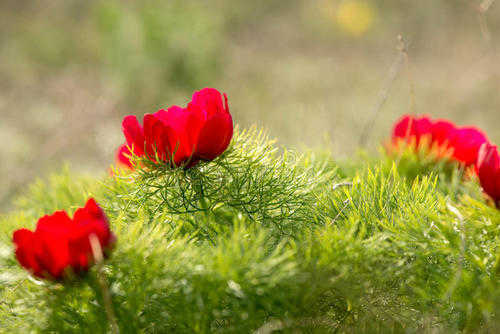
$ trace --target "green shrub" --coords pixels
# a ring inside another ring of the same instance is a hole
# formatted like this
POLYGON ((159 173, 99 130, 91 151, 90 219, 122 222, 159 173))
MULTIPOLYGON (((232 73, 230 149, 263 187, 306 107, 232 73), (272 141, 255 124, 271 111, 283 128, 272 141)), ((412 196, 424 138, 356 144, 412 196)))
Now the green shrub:
POLYGON ((437 168, 415 178, 415 168, 424 168, 417 158, 410 163, 388 161, 386 157, 338 163, 326 152, 294 153, 278 147, 261 132, 254 129, 237 132, 229 150, 217 159, 188 170, 144 169, 132 174, 120 173, 99 179, 74 175, 66 170, 34 185, 17 204, 17 210, 0 219, 0 283, 0 332, 107 332, 109 327, 96 269, 92 269, 82 280, 65 284, 44 283, 32 278, 16 263, 10 239, 12 231, 20 227, 33 227, 38 217, 58 209, 74 210, 92 195, 104 207, 118 240, 115 250, 104 266, 103 273, 109 284, 116 321, 122 333, 153 332, 252 332, 288 331, 325 332, 420 332, 493 331, 499 328, 500 290, 500 212, 484 203, 477 185, 471 180, 465 182, 437 168))

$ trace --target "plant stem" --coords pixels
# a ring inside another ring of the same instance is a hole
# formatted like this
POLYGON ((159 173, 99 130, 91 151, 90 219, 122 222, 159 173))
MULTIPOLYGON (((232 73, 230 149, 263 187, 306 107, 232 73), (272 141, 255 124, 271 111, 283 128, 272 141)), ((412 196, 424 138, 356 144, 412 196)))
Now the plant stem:
POLYGON ((92 233, 89 237, 90 243, 96 264, 97 268, 96 272, 97 274, 97 280, 100 287, 103 299, 103 303, 105 310, 106 315, 111 328, 111 332, 114 334, 119 334, 119 329, 114 312, 112 305, 112 301, 110 291, 104 274, 102 270, 103 264, 103 256, 102 249, 99 242, 98 238, 92 233))

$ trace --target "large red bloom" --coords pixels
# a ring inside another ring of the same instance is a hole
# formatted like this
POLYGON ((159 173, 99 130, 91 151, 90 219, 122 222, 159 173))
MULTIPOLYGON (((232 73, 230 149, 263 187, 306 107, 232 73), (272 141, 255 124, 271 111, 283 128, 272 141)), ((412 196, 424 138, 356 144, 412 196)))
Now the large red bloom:
POLYGON ((481 185, 485 193, 491 197, 500 209, 500 156, 497 147, 488 143, 484 143, 479 150, 476 166, 477 171, 481 185))
POLYGON ((229 111, 226 94, 223 101, 221 93, 212 88, 206 88, 193 94, 192 100, 185 109, 174 105, 166 110, 160 110, 153 114, 145 114, 143 122, 144 126, 140 125, 135 116, 128 116, 124 118, 122 125, 127 144, 119 149, 118 160, 121 164, 133 167, 128 158, 132 153, 137 156, 141 156, 153 161, 159 160, 174 166, 192 167, 200 160, 210 161, 222 154, 228 148, 233 132, 233 122, 229 111))
POLYGON ((63 278, 67 270, 71 270, 76 275, 87 271, 94 260, 90 238, 95 237, 104 251, 110 249, 116 239, 109 228, 106 216, 92 197, 83 208, 78 208, 72 220, 65 211, 57 211, 51 215, 47 215, 40 218, 34 232, 23 228, 14 232, 13 241, 16 246, 15 254, 20 264, 34 275, 41 278, 58 280, 63 278))

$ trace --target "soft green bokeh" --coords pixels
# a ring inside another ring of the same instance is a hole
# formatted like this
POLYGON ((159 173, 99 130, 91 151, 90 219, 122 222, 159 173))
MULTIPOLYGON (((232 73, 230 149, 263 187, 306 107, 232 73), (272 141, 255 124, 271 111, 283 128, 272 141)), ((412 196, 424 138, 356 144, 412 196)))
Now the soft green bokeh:
POLYGON ((372 151, 388 136, 391 123, 403 113, 414 112, 449 118, 460 124, 481 126, 495 143, 500 143, 500 109, 498 51, 500 32, 500 7, 497 1, 480 17, 475 7, 484 1, 446 0, 405 1, 289 0, 218 0, 210 1, 188 0, 156 1, 54 0, 49 2, 4 0, 0 4, 0 136, 1 175, 9 175, 0 180, 0 202, 3 210, 8 210, 9 199, 35 177, 49 173, 65 161, 82 171, 102 172, 114 161, 114 149, 124 140, 120 128, 121 117, 128 114, 142 115, 175 104, 184 105, 194 90, 209 86, 227 92, 235 122, 243 126, 262 125, 289 147, 328 145, 337 155, 349 156, 358 150, 360 136, 381 94, 389 97, 378 114, 365 149, 372 151), (349 34, 342 30, 337 20, 341 7, 351 3, 362 3, 374 13, 371 22, 362 34, 349 34), (400 33, 409 44, 408 61, 403 63, 392 85, 385 84, 392 65, 398 56, 397 37, 400 33))

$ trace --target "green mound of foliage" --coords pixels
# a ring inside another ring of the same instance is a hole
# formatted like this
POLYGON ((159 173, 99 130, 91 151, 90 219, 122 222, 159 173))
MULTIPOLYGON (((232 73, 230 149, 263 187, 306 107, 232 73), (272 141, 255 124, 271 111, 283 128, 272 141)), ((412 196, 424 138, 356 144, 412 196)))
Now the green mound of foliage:
POLYGON ((83 279, 61 284, 43 282, 33 279, 16 263, 10 238, 13 231, 21 227, 33 228, 39 216, 61 209, 73 211, 91 195, 103 206, 119 242, 102 270, 109 286, 114 317, 121 333, 160 332, 255 332, 259 333, 304 331, 309 332, 493 332, 499 329, 500 291, 500 212, 486 203, 475 180, 464 177, 462 171, 444 164, 433 165, 407 152, 394 159, 361 156, 347 163, 337 162, 326 152, 292 153, 278 147, 260 131, 238 131, 229 150, 216 160, 185 170, 158 169, 116 174, 99 179, 62 172, 35 184, 17 203, 17 209, 0 219, 0 333, 24 332, 97 333, 111 331, 95 266, 83 279))

